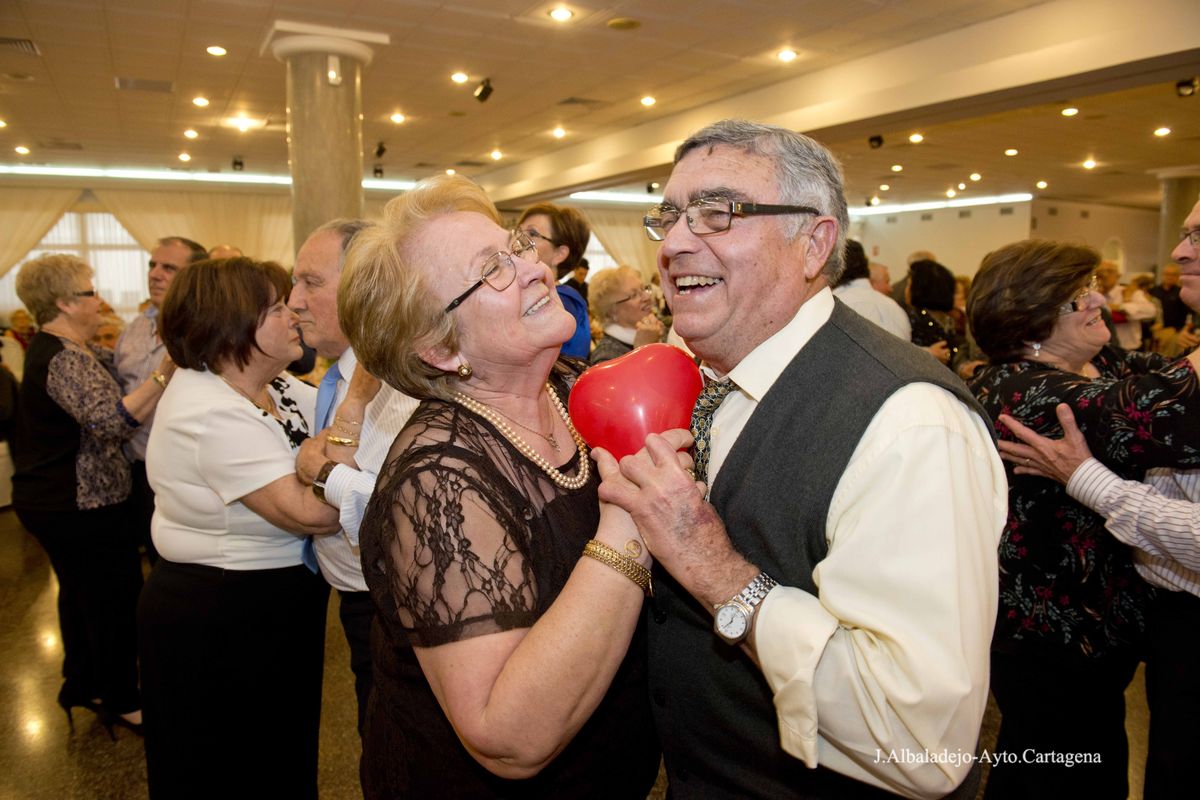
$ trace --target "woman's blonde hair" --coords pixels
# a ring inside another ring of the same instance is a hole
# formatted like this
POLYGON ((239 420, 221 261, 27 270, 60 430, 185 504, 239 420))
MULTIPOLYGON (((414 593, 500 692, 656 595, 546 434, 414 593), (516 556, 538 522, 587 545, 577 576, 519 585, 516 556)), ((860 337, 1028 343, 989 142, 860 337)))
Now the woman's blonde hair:
POLYGON ((90 279, 93 274, 92 268, 78 256, 62 253, 52 253, 28 261, 21 267, 16 279, 16 291, 21 301, 33 316, 39 327, 55 319, 61 313, 56 301, 66 299, 74 299, 81 283, 90 279))
POLYGON ((453 315, 447 314, 429 284, 428 277, 441 267, 436 248, 418 246, 416 240, 425 226, 436 218, 455 212, 477 212, 499 225, 501 221, 494 204, 477 184, 460 175, 429 178, 385 205, 383 221, 358 233, 348 250, 338 290, 339 321, 360 362, 368 371, 411 397, 451 399, 458 376, 435 367, 420 358, 423 352, 452 354, 458 351, 458 335, 453 315))
POLYGON ((623 280, 631 276, 641 285, 642 277, 638 271, 626 265, 621 265, 614 268, 603 270, 595 274, 588 284, 589 310, 592 318, 604 323, 611 321, 609 315, 618 301, 622 299, 623 291, 621 287, 623 280))

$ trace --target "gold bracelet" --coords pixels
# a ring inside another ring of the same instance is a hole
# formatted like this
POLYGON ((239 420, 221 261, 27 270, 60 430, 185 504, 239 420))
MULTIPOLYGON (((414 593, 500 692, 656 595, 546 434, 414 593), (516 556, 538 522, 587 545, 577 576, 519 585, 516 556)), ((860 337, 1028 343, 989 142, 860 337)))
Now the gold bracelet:
POLYGON ((607 545, 595 539, 591 539, 585 544, 584 555, 600 561, 628 578, 640 587, 646 595, 653 597, 653 589, 650 570, 632 559, 618 552, 607 545))
POLYGON ((165 390, 168 384, 168 380, 166 376, 158 370, 153 370, 151 377, 158 385, 165 390))
POLYGON ((350 420, 340 416, 341 415, 335 415, 335 421, 344 423, 348 425, 361 426, 363 422, 359 421, 350 420))
POLYGON ((350 447, 357 447, 359 444, 359 439, 339 437, 327 434, 326 439, 329 443, 336 445, 350 447))

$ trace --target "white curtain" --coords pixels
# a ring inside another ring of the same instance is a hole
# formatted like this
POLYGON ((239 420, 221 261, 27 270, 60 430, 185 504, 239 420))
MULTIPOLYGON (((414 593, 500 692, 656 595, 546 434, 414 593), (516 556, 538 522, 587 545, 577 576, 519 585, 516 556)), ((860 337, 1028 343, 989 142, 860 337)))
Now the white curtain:
POLYGON ((152 251, 158 239, 174 235, 192 239, 207 247, 226 244, 238 247, 248 256, 260 260, 273 260, 290 268, 294 258, 291 200, 288 194, 219 193, 199 192, 95 189, 94 193, 101 204, 114 215, 144 248, 152 251))
POLYGON ((600 209, 588 208, 581 210, 591 226, 593 232, 605 249, 618 263, 630 266, 639 271, 647 282, 657 271, 657 255, 660 244, 649 240, 642 225, 645 209, 600 209))
POLYGON ((43 189, 9 188, 0 189, 0 229, 4 232, 0 240, 0 276, 8 273, 29 251, 35 247, 77 200, 80 194, 80 189, 43 189))

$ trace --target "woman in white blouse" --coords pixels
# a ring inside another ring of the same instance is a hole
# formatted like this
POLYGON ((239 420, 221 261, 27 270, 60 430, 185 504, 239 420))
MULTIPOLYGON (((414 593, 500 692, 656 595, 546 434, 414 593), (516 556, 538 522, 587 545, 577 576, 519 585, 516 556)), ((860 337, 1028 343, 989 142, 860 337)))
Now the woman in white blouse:
POLYGON ((296 315, 285 305, 291 282, 281 266, 243 258, 193 263, 177 275, 163 304, 160 329, 166 348, 179 368, 160 404, 147 451, 148 476, 157 498, 152 537, 161 557, 147 581, 138 609, 149 785, 151 797, 219 796, 236 785, 240 795, 315 799, 325 613, 328 587, 303 561, 306 536, 337 532, 337 510, 320 502, 294 475, 295 451, 310 432, 316 390, 286 375, 283 368, 301 355, 296 315))

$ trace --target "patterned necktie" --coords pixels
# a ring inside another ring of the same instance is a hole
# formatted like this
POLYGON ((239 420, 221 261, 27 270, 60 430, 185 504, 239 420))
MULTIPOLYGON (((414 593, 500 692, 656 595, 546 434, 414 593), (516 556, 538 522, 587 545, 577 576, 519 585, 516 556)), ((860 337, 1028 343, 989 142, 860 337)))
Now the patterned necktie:
POLYGON ((337 382, 341 377, 338 365, 335 361, 328 369, 319 385, 316 403, 315 429, 314 433, 327 427, 332 420, 332 415, 337 388, 337 382))
POLYGON ((694 407, 691 419, 691 432, 694 438, 695 466, 696 480, 707 482, 707 472, 710 454, 710 438, 712 419, 724 399, 737 386, 730 380, 709 381, 698 397, 694 407))
MULTIPOLYGON (((316 411, 314 421, 315 427, 314 434, 328 426, 332 420, 337 389, 337 383, 341 377, 338 365, 335 361, 327 370, 319 385, 316 403, 316 411)), ((302 551, 302 561, 315 575, 318 571, 318 563, 315 553, 315 546, 313 537, 309 536, 304 539, 302 551)))

